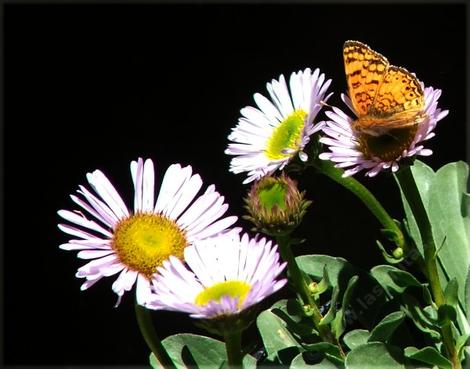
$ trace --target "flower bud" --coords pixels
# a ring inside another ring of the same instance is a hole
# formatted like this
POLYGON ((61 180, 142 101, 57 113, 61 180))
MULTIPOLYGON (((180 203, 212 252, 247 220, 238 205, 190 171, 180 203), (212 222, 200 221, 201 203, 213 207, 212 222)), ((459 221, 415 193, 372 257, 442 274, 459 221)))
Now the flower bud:
POLYGON ((254 223, 257 231, 273 236, 285 235, 291 233, 300 223, 307 208, 312 202, 304 199, 305 192, 300 192, 297 187, 297 182, 288 177, 283 173, 280 177, 266 176, 253 184, 245 200, 247 212, 250 214, 244 217, 254 223))

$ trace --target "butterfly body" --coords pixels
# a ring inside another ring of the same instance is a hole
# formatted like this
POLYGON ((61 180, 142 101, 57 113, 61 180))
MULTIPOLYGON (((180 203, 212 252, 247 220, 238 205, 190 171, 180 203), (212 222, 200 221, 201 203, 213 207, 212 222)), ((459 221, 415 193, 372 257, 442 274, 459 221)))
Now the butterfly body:
POLYGON ((343 48, 344 63, 349 97, 357 118, 351 125, 352 129, 359 134, 367 134, 373 136, 380 136, 386 134, 391 130, 412 127, 422 122, 426 117, 424 110, 424 93, 420 83, 416 77, 405 69, 391 65, 384 56, 374 51, 368 46, 358 41, 346 41, 343 48))

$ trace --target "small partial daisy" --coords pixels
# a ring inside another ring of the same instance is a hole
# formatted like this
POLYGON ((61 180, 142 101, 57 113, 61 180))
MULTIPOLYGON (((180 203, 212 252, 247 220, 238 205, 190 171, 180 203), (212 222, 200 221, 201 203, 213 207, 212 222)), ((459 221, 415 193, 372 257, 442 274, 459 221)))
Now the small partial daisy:
MULTIPOLYGON (((420 123, 410 127, 393 129, 387 134, 376 136, 355 132, 351 127, 351 123, 356 119, 349 116, 338 108, 334 107, 325 113, 330 119, 322 128, 326 136, 321 138, 320 142, 328 145, 330 151, 319 154, 320 159, 334 161, 337 168, 348 168, 343 175, 345 177, 353 175, 362 170, 366 170, 365 176, 373 177, 383 170, 390 170, 395 173, 399 168, 398 161, 419 155, 428 156, 432 154, 431 149, 425 149, 422 143, 436 135, 433 131, 439 121, 448 114, 448 110, 442 110, 437 107, 439 98, 441 94, 441 90, 430 87, 424 88, 425 105, 424 109, 425 119, 420 123)), ((343 94, 340 96, 353 113, 355 111, 348 96, 343 94)))
POLYGON ((82 259, 94 259, 78 269, 75 277, 87 279, 80 288, 86 290, 103 277, 119 274, 112 286, 113 291, 118 295, 118 305, 125 291, 129 291, 137 281, 136 295, 138 304, 142 304, 150 298, 152 276, 165 260, 172 255, 177 258, 183 258, 185 248, 197 240, 213 236, 225 231, 238 219, 234 216, 221 218, 229 206, 224 203, 224 197, 217 193, 212 185, 193 202, 202 185, 202 181, 199 175, 193 174, 190 166, 183 167, 179 164, 172 164, 165 173, 156 202, 154 200, 155 191, 154 184, 155 175, 153 162, 149 159, 144 162, 140 157, 137 161, 132 161, 130 167, 135 190, 133 211, 129 210, 119 194, 104 174, 98 170, 87 174, 87 179, 95 194, 83 186, 79 186, 78 195, 71 195, 72 200, 84 211, 90 215, 90 219, 80 210, 59 210, 58 214, 72 224, 58 224, 61 230, 75 238, 59 246, 65 250, 81 250, 77 256, 82 259))
POLYGON ((237 314, 261 301, 284 286, 287 281, 278 277, 285 267, 285 263, 280 263, 277 248, 264 238, 249 238, 246 233, 241 237, 237 232, 221 236, 198 242, 186 248, 184 252, 185 260, 190 269, 189 271, 179 258, 171 257, 158 268, 158 272, 153 282, 155 294, 152 301, 145 305, 149 308, 170 310, 190 313, 191 317, 208 319, 237 314))
POLYGON ((332 80, 325 81, 325 76, 317 69, 313 72, 308 68, 303 71, 291 74, 288 86, 283 75, 267 84, 267 87, 271 100, 258 93, 253 95, 258 108, 250 107, 243 108, 240 112, 242 116, 228 137, 231 142, 224 153, 236 156, 231 160, 230 171, 234 173, 248 172, 248 176, 243 183, 248 183, 261 177, 282 169, 297 153, 302 161, 307 161, 307 155, 302 151, 309 141, 312 134, 319 130, 321 126, 312 122, 322 107, 322 101, 326 101, 330 95, 324 97, 332 80))

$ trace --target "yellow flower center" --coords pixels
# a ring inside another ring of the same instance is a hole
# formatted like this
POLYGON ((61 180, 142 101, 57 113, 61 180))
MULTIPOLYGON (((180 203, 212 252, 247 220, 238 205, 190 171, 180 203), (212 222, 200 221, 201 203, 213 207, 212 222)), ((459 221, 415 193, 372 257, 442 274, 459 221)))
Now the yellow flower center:
POLYGON ((251 286, 245 282, 236 280, 231 280, 217 283, 207 288, 196 296, 195 303, 200 306, 207 305, 210 301, 214 301, 219 302, 223 296, 228 296, 234 298, 238 298, 238 308, 242 305, 251 288, 251 286))
POLYGON ((285 151, 290 149, 291 150, 298 151, 300 147, 302 137, 301 137, 307 115, 306 111, 300 110, 295 110, 275 128, 270 138, 269 138, 265 152, 266 156, 271 160, 277 160, 292 156, 292 153, 286 153, 285 151))
POLYGON ((112 246, 120 260, 125 265, 132 270, 136 271, 150 279, 152 275, 156 270, 170 255, 183 259, 184 250, 188 243, 184 232, 175 222, 160 214, 146 213, 138 213, 120 222, 116 227, 112 241, 112 246))
POLYGON ((419 125, 414 125, 409 127, 394 129, 383 135, 379 136, 373 136, 365 134, 360 134, 358 138, 359 138, 360 149, 364 155, 368 158, 376 157, 383 161, 392 161, 398 158, 402 154, 404 150, 408 149, 415 137, 419 125))

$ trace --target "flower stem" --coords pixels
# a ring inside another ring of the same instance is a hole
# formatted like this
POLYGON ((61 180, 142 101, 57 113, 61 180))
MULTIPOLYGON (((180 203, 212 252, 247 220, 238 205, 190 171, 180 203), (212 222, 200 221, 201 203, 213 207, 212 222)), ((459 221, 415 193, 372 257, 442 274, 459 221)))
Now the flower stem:
POLYGON ((241 336, 241 330, 234 329, 224 331, 224 339, 225 343, 229 369, 242 369, 242 359, 241 336))
POLYGON ((313 166, 322 173, 349 190, 359 198, 379 221, 383 225, 384 229, 389 230, 393 234, 392 238, 397 247, 401 248, 406 250, 406 245, 405 238, 401 229, 376 198, 367 188, 354 178, 350 177, 342 177, 344 171, 334 167, 334 165, 331 161, 315 160, 313 166))
POLYGON ((327 325, 320 325, 320 322, 323 318, 317 303, 313 297, 309 290, 308 284, 303 275, 298 265, 292 252, 290 238, 287 234, 283 236, 277 236, 277 241, 282 259, 287 262, 287 266, 291 280, 296 290, 299 293, 304 304, 307 305, 312 313, 313 322, 315 327, 323 341, 332 343, 338 347, 342 356, 346 357, 339 342, 334 335, 329 329, 327 325))
POLYGON ((135 311, 138 324, 139 328, 144 339, 147 345, 152 352, 155 356, 159 363, 166 369, 176 369, 175 365, 164 348, 159 339, 153 326, 153 325, 149 310, 135 302, 135 311))
MULTIPOLYGON (((425 269, 426 269, 426 275, 429 281, 434 301, 438 308, 445 303, 445 299, 438 272, 436 260, 436 247, 432 232, 432 226, 423 203, 410 167, 403 167, 397 172, 396 176, 417 223, 423 244, 425 269)), ((444 324, 441 329, 444 344, 454 369, 461 369, 461 364, 458 355, 452 333, 451 324, 444 324)))

